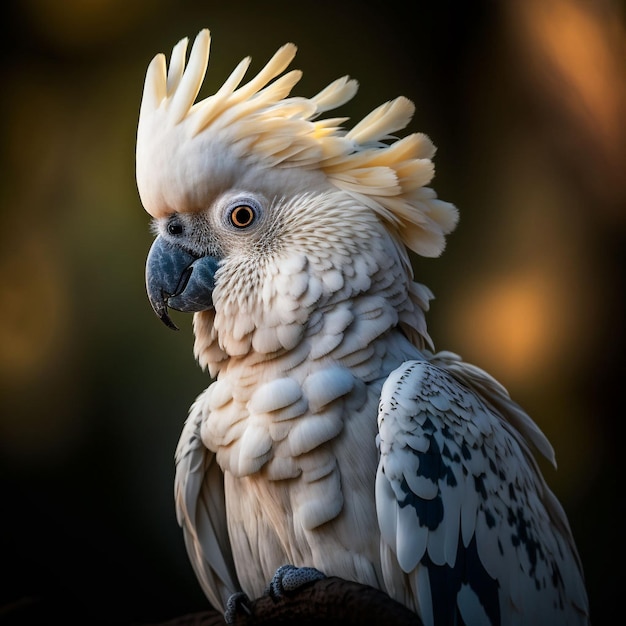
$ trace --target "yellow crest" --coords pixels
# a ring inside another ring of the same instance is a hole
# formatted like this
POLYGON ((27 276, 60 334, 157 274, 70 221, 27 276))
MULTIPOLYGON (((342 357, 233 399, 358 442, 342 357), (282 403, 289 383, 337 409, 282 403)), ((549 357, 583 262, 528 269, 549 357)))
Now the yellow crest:
POLYGON ((197 35, 186 65, 187 38, 174 47, 168 68, 163 54, 157 55, 148 66, 139 118, 137 141, 137 184, 146 211, 157 217, 169 210, 176 210, 177 194, 184 195, 187 210, 195 210, 195 189, 202 186, 208 170, 208 160, 219 153, 219 172, 235 182, 238 164, 243 159, 256 161, 266 167, 299 168, 323 173, 329 183, 353 196, 376 212, 411 250, 424 256, 439 256, 445 245, 445 235, 453 230, 458 220, 457 209, 451 204, 437 199, 435 192, 426 186, 434 176, 433 156, 436 149, 425 134, 417 133, 398 139, 391 134, 406 127, 414 113, 414 104, 403 96, 379 106, 349 131, 341 127, 347 118, 318 119, 322 113, 339 107, 355 95, 358 87, 356 80, 341 77, 312 98, 290 97, 290 92, 302 76, 298 69, 283 73, 295 56, 296 46, 290 43, 282 46, 254 78, 240 86, 252 59, 243 59, 215 94, 196 102, 208 65, 211 33, 205 29, 197 35))

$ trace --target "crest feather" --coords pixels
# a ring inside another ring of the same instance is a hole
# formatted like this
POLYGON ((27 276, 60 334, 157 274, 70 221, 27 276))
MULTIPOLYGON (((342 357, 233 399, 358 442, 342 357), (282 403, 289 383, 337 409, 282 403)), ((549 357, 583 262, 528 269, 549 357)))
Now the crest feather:
POLYGON ((334 81, 312 98, 311 99, 316 105, 318 114, 337 108, 350 100, 355 96, 358 89, 358 82, 353 79, 349 79, 347 75, 334 81))
POLYGON ((458 217, 456 207, 438 199, 434 191, 427 186, 434 176, 433 156, 436 149, 425 134, 417 133, 398 139, 392 134, 408 126, 414 113, 414 103, 402 96, 379 106, 347 132, 342 126, 348 118, 316 119, 323 113, 337 108, 353 98, 358 90, 358 82, 346 76, 337 79, 311 98, 290 97, 291 91, 301 78, 300 70, 285 71, 295 56, 297 48, 292 42, 282 46, 250 81, 240 86, 251 61, 249 57, 242 60, 215 94, 195 103, 209 65, 210 33, 204 28, 196 38, 185 67, 188 39, 182 39, 173 48, 169 68, 162 54, 157 55, 148 67, 140 112, 137 139, 137 183, 145 208, 155 217, 169 210, 194 210, 193 203, 178 209, 175 195, 195 197, 191 190, 183 188, 186 179, 195 186, 207 173, 195 162, 208 163, 197 155, 209 153, 213 146, 219 146, 221 165, 246 161, 246 166, 305 168, 323 173, 329 183, 351 195, 376 212, 409 248, 424 256, 439 256, 445 245, 445 236, 455 228, 458 217), (168 153, 191 159, 184 165, 168 161, 168 153), (172 172, 178 165, 179 175, 172 172))
POLYGON ((184 40, 175 48, 176 56, 175 61, 180 61, 180 67, 170 65, 167 83, 173 87, 171 93, 168 89, 168 97, 172 98, 170 115, 175 124, 181 122, 190 110, 200 90, 208 64, 210 41, 209 31, 205 29, 199 33, 193 44, 186 70, 179 77, 178 72, 183 69, 184 59, 180 59, 186 50, 188 41, 184 40))
POLYGON ((365 144, 390 138, 390 133, 400 130, 406 127, 412 118, 415 108, 413 103, 405 97, 401 96, 378 107, 357 124, 352 130, 347 133, 347 138, 351 139, 359 144, 365 144))

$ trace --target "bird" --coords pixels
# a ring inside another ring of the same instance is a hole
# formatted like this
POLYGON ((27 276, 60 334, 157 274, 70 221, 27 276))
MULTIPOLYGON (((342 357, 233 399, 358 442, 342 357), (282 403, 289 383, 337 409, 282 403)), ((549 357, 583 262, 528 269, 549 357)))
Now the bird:
POLYGON ((197 99, 207 74, 212 33, 205 27, 196 36, 190 51, 187 36, 173 46, 169 62, 161 52, 148 65, 139 111, 136 141, 136 181, 141 204, 151 217, 154 238, 146 258, 146 290, 151 307, 164 324, 176 330, 169 309, 193 313, 194 355, 210 382, 191 404, 175 453, 174 503, 191 565, 209 603, 229 617, 239 601, 329 576, 374 587, 409 609, 425 625, 589 624, 589 607, 582 564, 566 513, 545 480, 537 459, 543 457, 556 466, 554 449, 539 427, 493 376, 449 350, 436 351, 425 322, 433 292, 416 280, 413 257, 439 258, 460 216, 455 204, 440 199, 432 187, 435 147, 426 133, 399 134, 413 119, 415 104, 403 95, 384 103, 348 129, 349 118, 330 114, 357 95, 358 81, 343 75, 312 97, 291 95, 303 72, 289 68, 298 48, 285 43, 250 80, 244 81, 252 59, 246 56, 212 95, 197 99))

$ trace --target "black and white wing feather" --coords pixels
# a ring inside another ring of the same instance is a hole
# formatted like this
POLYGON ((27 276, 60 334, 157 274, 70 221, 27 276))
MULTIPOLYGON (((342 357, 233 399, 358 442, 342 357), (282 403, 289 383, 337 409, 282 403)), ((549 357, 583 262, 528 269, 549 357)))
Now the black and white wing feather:
POLYGON ((391 595, 414 606, 426 626, 449 624, 484 625, 515 624, 587 624, 587 602, 579 560, 564 513, 543 479, 527 443, 527 438, 549 455, 552 449, 542 433, 494 380, 480 370, 448 355, 432 361, 408 361, 391 373, 383 387, 378 415, 380 460, 376 480, 376 502, 381 534, 381 554, 386 587, 391 595))

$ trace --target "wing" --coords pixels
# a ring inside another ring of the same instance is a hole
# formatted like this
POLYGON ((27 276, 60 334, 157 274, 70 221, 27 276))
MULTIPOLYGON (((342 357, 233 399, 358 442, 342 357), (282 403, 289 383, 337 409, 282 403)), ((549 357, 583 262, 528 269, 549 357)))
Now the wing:
POLYGON ((524 437, 528 438, 550 456, 551 448, 540 431, 495 381, 484 372, 449 356, 431 361, 409 361, 393 372, 382 387, 378 418, 380 458, 376 482, 376 500, 381 536, 381 555, 385 583, 391 595, 414 606, 426 626, 446 624, 587 624, 588 608, 580 564, 565 515, 545 483, 524 437))
POLYGON ((178 522, 182 526, 187 551, 198 580, 212 605, 223 612, 229 596, 240 590, 231 551, 226 521, 223 474, 215 459, 215 455, 203 445, 200 434, 202 418, 202 394, 193 405, 183 430, 176 452, 175 498, 178 522))

